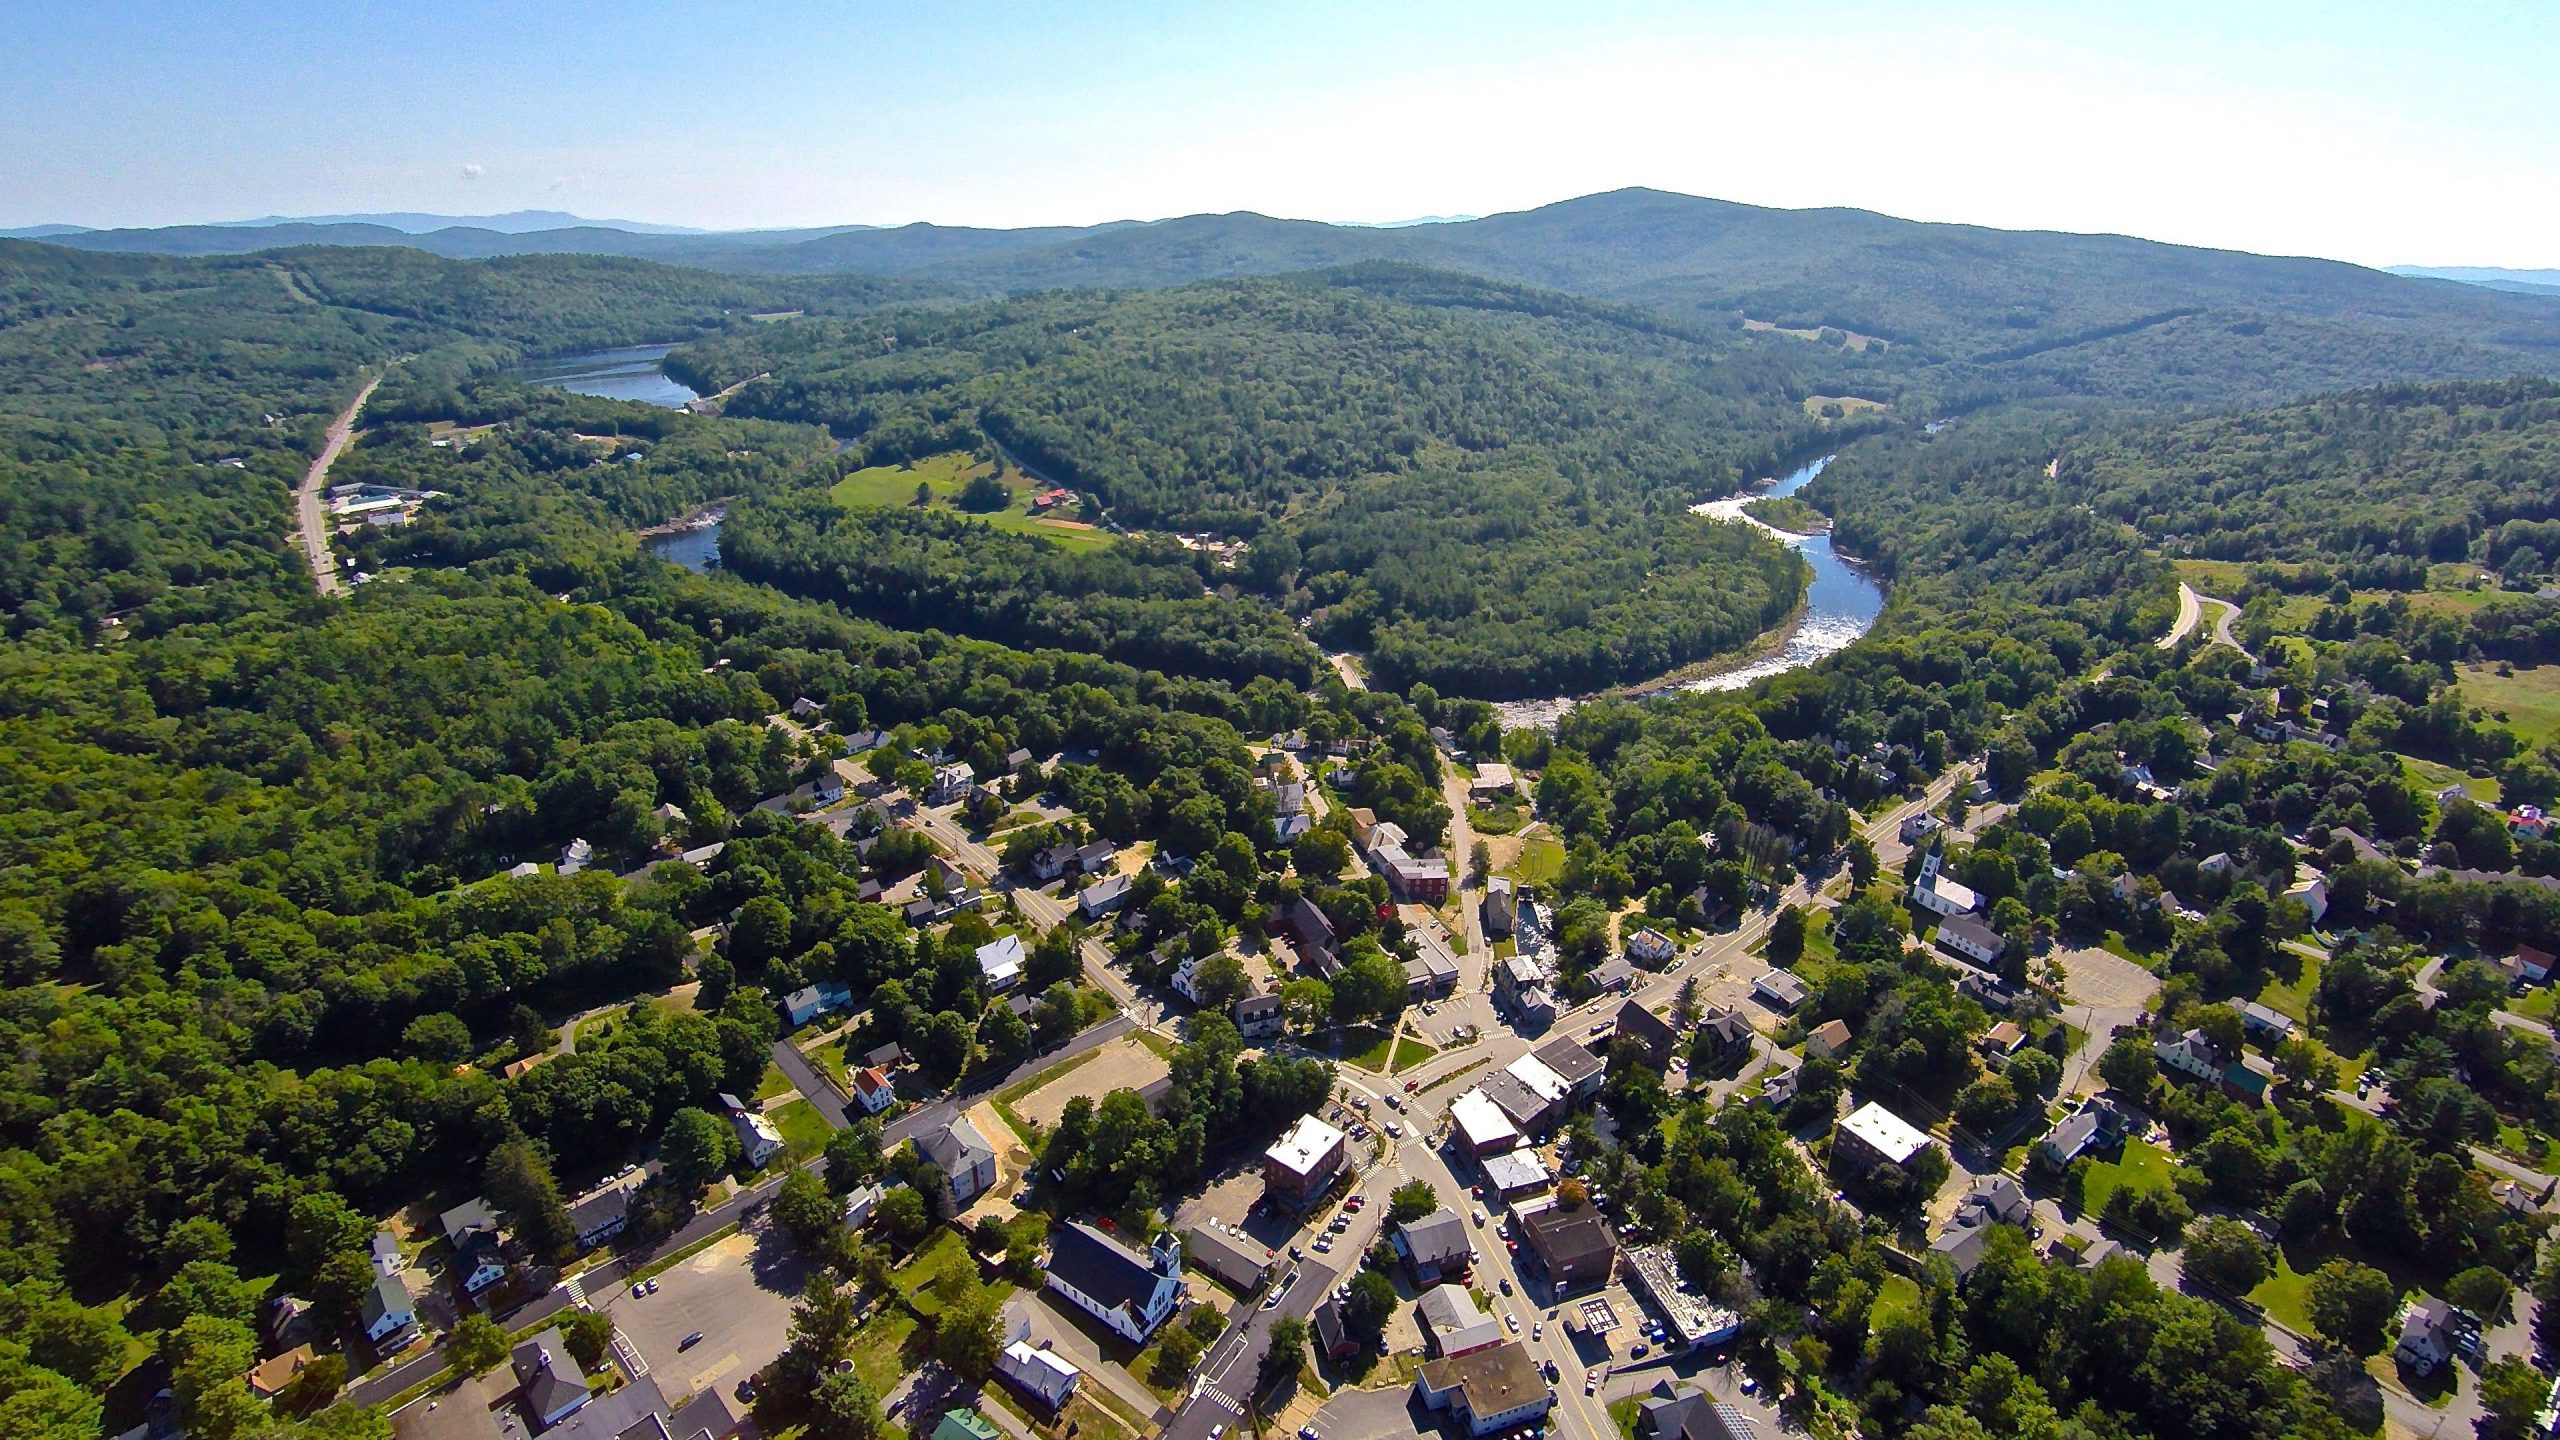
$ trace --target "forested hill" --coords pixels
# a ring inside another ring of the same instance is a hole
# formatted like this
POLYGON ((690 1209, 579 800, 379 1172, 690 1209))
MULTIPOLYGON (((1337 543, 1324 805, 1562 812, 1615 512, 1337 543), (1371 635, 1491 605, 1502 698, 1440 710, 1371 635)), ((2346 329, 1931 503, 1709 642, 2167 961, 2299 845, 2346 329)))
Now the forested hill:
POLYGON ((1216 532, 1252 542, 1238 571, 1161 576, 1161 559, 1058 557, 970 526, 928 526, 747 506, 733 513, 724 543, 740 572, 898 624, 944 623, 1014 644, 1057 635, 1128 662, 1208 675, 1289 674, 1302 665, 1289 636, 1198 620, 1200 583, 1228 580, 1301 616, 1324 642, 1367 651, 1380 683, 1507 699, 1643 679, 1745 644, 1785 617, 1802 585, 1797 561, 1757 533, 1698 520, 1685 507, 1885 420, 1809 415, 1803 398, 1831 357, 1781 339, 1691 333, 1652 314, 1412 267, 1372 264, 1286 279, 1212 282, 1160 291, 1050 293, 981 306, 762 327, 679 350, 670 366, 704 389, 765 373, 730 399, 729 414, 824 425, 875 467, 994 444, 1033 473, 1094 497, 1115 524, 1216 532))
MULTIPOLYGON (((1994 387, 2195 403, 2260 402, 2398 378, 2495 377, 2560 370, 2560 296, 2506 292, 2319 261, 2177 246, 2137 239, 1912 222, 1860 210, 1781 210, 1633 188, 1472 221, 1383 230, 1233 213, 1132 224, 1002 231, 923 225, 812 236, 647 236, 587 229, 505 236, 485 231, 363 237, 463 254, 592 249, 742 272, 891 274, 964 291, 1167 285, 1390 258, 1634 304, 1693 322, 1724 323, 1738 315, 1788 328, 1874 336, 1904 350, 1903 363, 1966 366, 1966 381, 1994 387)), ((209 239, 189 232, 100 232, 60 239, 84 248, 244 244, 228 229, 209 239)))
POLYGON ((1366 266, 1296 278, 1209 283, 1162 291, 1051 293, 966 309, 901 310, 864 318, 761 327, 684 348, 669 359, 679 377, 708 390, 768 372, 729 401, 728 414, 825 424, 883 464, 954 448, 983 430, 1037 472, 1100 496, 1124 524, 1222 528, 1247 534, 1354 476, 1412 468, 1435 452, 1463 457, 1532 445, 1611 498, 1710 498, 1844 427, 1807 416, 1798 400, 1825 360, 1786 343, 1688 334, 1648 314, 1406 267, 1366 266))
POLYGON ((485 368, 512 355, 672 340, 748 323, 752 314, 795 310, 842 311, 933 293, 937 287, 856 277, 785 279, 686 270, 646 261, 585 256, 525 256, 464 264, 401 248, 306 247, 235 258, 194 259, 88 254, 36 242, 0 240, 0 412, 242 438, 258 434, 266 414, 317 414, 342 404, 360 367, 444 347, 485 368))

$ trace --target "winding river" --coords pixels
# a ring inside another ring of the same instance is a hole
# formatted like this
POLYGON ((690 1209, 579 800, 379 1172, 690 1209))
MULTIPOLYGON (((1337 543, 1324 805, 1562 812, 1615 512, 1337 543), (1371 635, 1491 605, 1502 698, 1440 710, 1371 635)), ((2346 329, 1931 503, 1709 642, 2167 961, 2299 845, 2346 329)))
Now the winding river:
MULTIPOLYGON (((1803 553, 1812 571, 1802 611, 1779 647, 1772 653, 1705 677, 1639 687, 1629 692, 1638 698, 1674 692, 1707 692, 1740 689, 1759 680, 1809 665, 1847 648, 1870 629, 1884 606, 1883 589, 1836 552, 1829 535, 1799 536, 1774 529, 1745 514, 1742 507, 1751 499, 1791 495, 1820 474, 1833 457, 1824 455, 1767 487, 1691 507, 1694 514, 1756 525, 1803 553)), ((1503 702, 1494 705, 1504 726, 1550 728, 1565 714, 1592 695, 1503 702)))

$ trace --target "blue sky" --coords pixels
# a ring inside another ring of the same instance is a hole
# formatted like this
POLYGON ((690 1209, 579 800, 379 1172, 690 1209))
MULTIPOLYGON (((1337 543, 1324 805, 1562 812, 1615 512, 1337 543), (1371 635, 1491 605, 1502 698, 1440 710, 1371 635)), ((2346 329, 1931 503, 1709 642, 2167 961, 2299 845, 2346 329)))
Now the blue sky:
POLYGON ((1503 211, 1633 184, 1777 206, 1853 205, 1918 218, 2087 231, 2363 261, 2560 267, 2560 5, 2297 3, 1565 4, 970 4, 339 4, 0 0, 0 223, 164 224, 265 214, 407 209, 476 214, 528 207, 715 227, 861 222, 1076 223, 1238 209, 1338 221, 1503 211))

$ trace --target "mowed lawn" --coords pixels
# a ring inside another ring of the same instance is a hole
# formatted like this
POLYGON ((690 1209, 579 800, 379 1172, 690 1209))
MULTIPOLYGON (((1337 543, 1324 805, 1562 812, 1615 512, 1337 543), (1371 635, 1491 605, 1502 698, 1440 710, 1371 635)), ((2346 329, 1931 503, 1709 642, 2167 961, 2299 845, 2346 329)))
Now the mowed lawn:
POLYGON ((2109 1196, 2120 1187, 2141 1190, 2168 1190, 2172 1183, 2173 1162, 2167 1151, 2143 1141, 2128 1140, 2119 1160, 2091 1163, 2082 1199, 2084 1213, 2092 1215, 2102 1213, 2109 1196))
POLYGON ((2518 668, 2510 675, 2500 675, 2495 665, 2465 664, 2458 666, 2458 688, 2464 700, 2501 716, 2529 744, 2538 745, 2560 736, 2560 666, 2518 668))
POLYGON ((968 513, 956 509, 957 496, 970 479, 992 470, 991 463, 957 452, 918 460, 907 466, 875 466, 852 472, 837 483, 829 493, 838 504, 848 507, 913 507, 918 482, 925 484, 935 508, 1021 534, 1035 535, 1072 549, 1094 549, 1109 545, 1115 538, 1107 531, 1030 515, 1027 504, 1037 488, 1016 474, 1006 481, 1013 498, 1002 512, 968 513))

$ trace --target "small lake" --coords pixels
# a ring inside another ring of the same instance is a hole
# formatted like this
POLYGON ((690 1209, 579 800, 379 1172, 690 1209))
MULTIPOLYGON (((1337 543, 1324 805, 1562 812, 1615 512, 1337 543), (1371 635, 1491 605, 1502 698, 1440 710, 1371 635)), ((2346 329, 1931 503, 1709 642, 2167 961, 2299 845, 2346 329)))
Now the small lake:
POLYGON ((643 537, 642 547, 646 553, 677 564, 700 574, 719 567, 719 522, 715 521, 697 528, 643 537))
MULTIPOLYGON (((1882 588, 1835 552, 1830 536, 1796 536, 1765 525, 1742 512, 1743 504, 1755 498, 1790 496, 1820 474, 1833 457, 1823 456, 1789 474, 1767 488, 1693 506, 1692 513, 1756 525, 1803 554, 1812 572, 1799 620, 1776 653, 1705 678, 1638 690, 1639 698, 1674 692, 1714 692, 1740 689, 1765 678, 1807 666, 1847 648, 1869 631, 1885 604, 1882 588)), ((1499 702, 1494 707, 1506 727, 1549 728, 1588 696, 1499 702)))
POLYGON ((672 344, 616 348, 580 354, 526 360, 510 373, 516 378, 533 384, 579 394, 642 402, 667 408, 681 408, 698 397, 696 391, 668 377, 660 367, 672 344))

